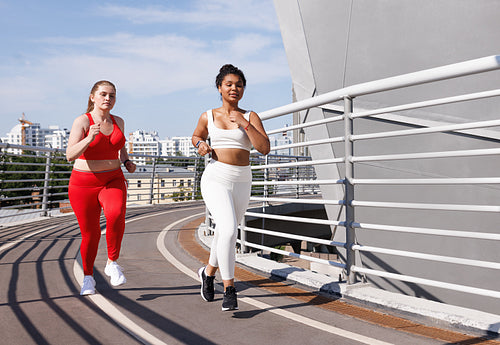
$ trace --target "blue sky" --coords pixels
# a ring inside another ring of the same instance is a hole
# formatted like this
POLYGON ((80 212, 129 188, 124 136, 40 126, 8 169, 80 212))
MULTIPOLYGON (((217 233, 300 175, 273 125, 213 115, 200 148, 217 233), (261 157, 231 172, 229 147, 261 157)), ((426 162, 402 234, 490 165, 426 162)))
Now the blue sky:
MULTIPOLYGON (((44 127, 55 125, 70 129, 74 118, 85 111, 89 92, 94 82, 103 79, 111 80, 117 87, 117 102, 112 113, 125 117, 127 133, 139 129, 158 131, 161 138, 176 136, 190 136, 201 113, 207 109, 218 107, 221 101, 213 82, 221 65, 231 63, 243 69, 247 80, 247 88, 240 106, 258 112, 290 103, 292 99, 290 75, 277 19, 272 0, 196 0, 170 1, 166 0, 76 1, 0 0, 0 45, 0 89, 2 129, 0 135, 4 136, 15 125, 23 112, 28 120, 39 123, 44 127)), ((268 125, 274 129, 277 123, 268 125)))

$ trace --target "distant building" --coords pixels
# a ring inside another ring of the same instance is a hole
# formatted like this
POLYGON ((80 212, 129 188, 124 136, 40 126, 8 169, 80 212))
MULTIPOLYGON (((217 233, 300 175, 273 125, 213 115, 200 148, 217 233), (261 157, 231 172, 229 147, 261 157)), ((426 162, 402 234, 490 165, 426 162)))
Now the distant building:
MULTIPOLYGON (((135 155, 132 158, 136 164, 145 164, 151 161, 151 157, 141 157, 141 155, 154 156, 176 156, 193 157, 197 155, 197 150, 192 144, 190 136, 178 136, 161 140, 157 131, 136 130, 130 133, 127 141, 126 146, 128 152, 135 155)), ((58 149, 66 149, 70 131, 66 129, 61 129, 57 126, 52 125, 47 128, 42 128, 39 123, 33 123, 24 126, 25 145, 32 146, 57 148, 58 149)), ((1 142, 17 145, 22 145, 23 141, 23 129, 22 124, 18 124, 8 133, 6 137, 1 138, 1 142)), ((287 145, 292 143, 292 139, 286 132, 282 135, 275 135, 270 137, 271 147, 287 145)), ((293 155, 293 149, 285 148, 284 149, 274 150, 270 153, 284 155, 293 155)), ((20 153, 21 150, 15 149, 8 149, 14 153, 20 153)))
POLYGON ((191 200, 195 191, 195 172, 188 169, 159 164, 155 168, 155 172, 153 177, 152 165, 139 165, 134 173, 131 174, 124 170, 124 174, 128 184, 128 204, 153 204, 168 203, 186 200, 191 200))
POLYGON ((197 154, 197 150, 193 145, 191 141, 191 137, 185 137, 172 137, 172 139, 166 139, 165 142, 171 142, 173 143, 173 147, 175 147, 176 152, 165 152, 165 155, 175 155, 179 153, 181 156, 185 156, 189 157, 198 155, 197 154))
POLYGON ((283 148, 276 150, 271 149, 274 147, 279 147, 292 144, 293 140, 293 138, 287 135, 286 131, 285 133, 281 135, 277 134, 276 135, 272 135, 269 137, 271 148, 270 154, 281 155, 294 155, 294 149, 292 148, 283 148))
POLYGON ((161 143, 161 149, 162 155, 167 156, 174 156, 178 152, 177 148, 177 144, 176 142, 172 140, 168 140, 168 137, 167 140, 162 140, 161 143))
MULTIPOLYGON (((138 155, 167 156, 196 156, 197 150, 191 143, 191 137, 179 137, 167 138, 163 140, 160 139, 157 132, 155 131, 148 132, 143 130, 138 130, 130 133, 128 143, 128 152, 138 155)), ((133 160, 139 164, 145 164, 148 160, 144 157, 135 157, 134 155, 133 160)))
POLYGON ((66 129, 61 129, 60 130, 58 126, 49 126, 49 133, 45 135, 45 145, 43 146, 48 146, 52 148, 62 149, 66 149, 69 137, 70 131, 66 129))
MULTIPOLYGON (((157 131, 148 132, 141 130, 137 130, 131 133, 130 133, 127 145, 129 153, 132 153, 138 155, 142 155, 157 156, 161 155, 161 148, 162 146, 157 131)), ((148 161, 150 161, 150 158, 136 156, 132 158, 136 164, 144 164, 148 161)))
MULTIPOLYGON (((69 136, 69 130, 65 129, 60 129, 59 126, 49 126, 49 128, 42 128, 39 123, 32 123, 29 125, 24 125, 24 144, 29 146, 46 147, 61 149, 65 149, 66 148, 69 136)), ((14 145, 23 145, 23 124, 18 124, 12 128, 10 132, 7 133, 6 137, 1 138, 2 142, 14 145)), ((10 152, 17 153, 21 153, 21 150, 15 149, 9 149, 10 152)))

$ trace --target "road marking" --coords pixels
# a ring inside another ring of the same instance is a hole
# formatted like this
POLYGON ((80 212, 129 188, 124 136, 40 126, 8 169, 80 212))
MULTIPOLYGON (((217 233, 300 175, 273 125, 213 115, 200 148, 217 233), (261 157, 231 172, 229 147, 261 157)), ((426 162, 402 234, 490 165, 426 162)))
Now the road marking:
MULTIPOLYGON (((146 215, 141 217, 130 219, 125 222, 126 224, 135 221, 140 220, 154 216, 162 215, 164 214, 179 211, 175 209, 171 209, 173 210, 169 210, 153 214, 154 215, 146 215)), ((196 206, 192 208, 194 209, 201 208, 205 209, 205 206, 196 206)), ((199 213, 198 215, 200 215, 199 213)))
MULTIPOLYGON (((123 329, 144 344, 161 345, 168 345, 151 334, 135 323, 125 315, 103 296, 98 293, 96 288, 96 294, 85 296, 88 298, 107 315, 123 329)), ((83 269, 75 259, 73 267, 73 272, 75 277, 79 282, 83 281, 83 269)))
MULTIPOLYGON (((96 288, 96 294, 86 296, 107 315, 119 325, 119 326, 144 344, 159 345, 168 345, 165 342, 157 338, 135 323, 125 315, 103 296, 99 294, 96 288)), ((75 258, 73 268, 73 272, 75 279, 82 285, 84 273, 82 268, 75 258)), ((171 210, 127 220, 126 223, 127 223, 177 211, 178 210, 171 210)), ((103 230, 100 234, 104 234, 107 231, 103 230)))
MULTIPOLYGON (((247 297, 242 297, 238 299, 244 303, 249 304, 257 308, 262 309, 297 322, 301 323, 320 330, 369 345, 393 345, 393 344, 348 331, 311 319, 276 307, 259 301, 255 299, 247 297)), ((169 225, 161 231, 157 239, 157 247, 164 257, 179 270, 197 281, 199 281, 198 275, 174 257, 167 249, 165 245, 165 239, 167 232, 180 223, 184 222, 193 217, 199 216, 205 213, 199 213, 201 214, 192 215, 174 222, 169 225)))
POLYGON ((35 235, 52 229, 57 227, 59 225, 55 225, 45 229, 35 231, 24 236, 12 242, 0 246, 0 252, 1 252, 15 245, 20 242, 24 241, 26 239, 31 237, 35 235))
POLYGON ((197 213, 199 214, 192 215, 174 222, 169 225, 161 231, 157 238, 157 248, 165 258, 179 270, 185 274, 198 281, 199 279, 197 273, 193 271, 183 264, 172 255, 167 249, 165 245, 165 239, 167 232, 180 223, 184 222, 191 218, 198 217, 205 213, 197 213))
MULTIPOLYGON (((122 328, 144 344, 159 345, 167 345, 167 343, 157 338, 135 323, 120 311, 110 302, 106 298, 99 294, 96 288, 96 294, 87 296, 90 300, 112 319, 122 328)), ((59 225, 55 225, 41 230, 38 230, 23 236, 15 241, 0 246, 0 252, 1 252, 37 234, 56 228, 59 225)), ((83 281, 83 270, 75 257, 73 268, 73 273, 76 280, 81 284, 83 281)), ((161 215, 168 213, 176 212, 178 210, 169 210, 128 220, 124 223, 127 223, 161 215)), ((103 230, 100 234, 105 234, 107 230, 103 230)), ((200 214, 195 215, 199 216, 200 214)))

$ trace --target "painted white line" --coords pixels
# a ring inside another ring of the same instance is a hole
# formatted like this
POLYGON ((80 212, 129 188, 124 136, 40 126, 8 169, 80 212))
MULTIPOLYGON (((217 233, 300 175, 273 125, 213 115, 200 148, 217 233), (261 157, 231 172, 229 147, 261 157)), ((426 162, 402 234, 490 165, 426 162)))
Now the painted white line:
MULTIPOLYGON (((120 311, 110 302, 106 298, 99 294, 96 289, 96 294, 85 296, 88 298, 122 328, 144 344, 161 345, 168 345, 164 342, 157 338, 139 326, 120 311)), ((83 282, 83 272, 82 268, 75 259, 73 267, 73 272, 75 277, 79 282, 83 282)))
MULTIPOLYGON (((314 320, 276 307, 259 301, 255 299, 247 297, 240 297, 239 300, 244 303, 249 304, 257 308, 262 309, 289 319, 320 330, 369 345, 393 345, 393 344, 351 332, 314 320)), ((157 248, 167 260, 182 272, 194 279, 199 281, 197 273, 191 270, 172 255, 167 249, 165 245, 165 239, 167 232, 180 223, 185 221, 192 217, 199 216, 205 213, 200 213, 179 220, 169 225, 161 231, 157 239, 157 248)))
MULTIPOLYGON (((134 221, 141 220, 147 218, 149 218, 153 216, 157 216, 178 211, 177 209, 171 209, 173 210, 169 210, 157 213, 151 215, 147 215, 136 218, 130 219, 125 222, 126 224, 134 221)), ((197 207, 193 207, 193 209, 201 208, 205 209, 205 207, 203 206, 195 206, 197 207)))
POLYGON ((26 239, 31 237, 35 235, 52 229, 58 226, 59 225, 55 225, 44 229, 35 231, 24 236, 12 242, 10 242, 1 246, 0 247, 0 252, 1 252, 15 245, 20 242, 24 241, 26 239))
MULTIPOLYGON (((144 344, 159 345, 167 345, 165 342, 157 338, 135 323, 125 315, 110 302, 100 294, 98 294, 98 290, 96 288, 96 294, 87 296, 90 300, 122 328, 144 344)), ((75 279, 82 285, 84 273, 82 268, 75 258, 73 268, 73 272, 75 279)), ((128 220, 127 223, 177 211, 176 209, 148 215, 128 220)), ((107 231, 103 230, 100 234, 104 234, 107 231)))
MULTIPOLYGON (((145 344, 162 345, 166 345, 166 343, 155 337, 139 326, 118 310, 114 305, 96 291, 96 295, 87 296, 104 312, 130 334, 145 344)), ((1 252, 35 235, 52 229, 59 225, 55 225, 41 230, 38 230, 23 236, 15 241, 0 246, 0 252, 1 252)), ((83 281, 83 271, 77 260, 75 258, 73 268, 74 278, 81 284, 83 281)), ((178 211, 179 210, 170 210, 162 212, 156 213, 132 219, 125 221, 128 223, 144 219, 178 211)), ((107 230, 103 230, 100 234, 105 234, 107 230)), ((195 215, 198 216, 205 213, 201 213, 195 215)))
POLYGON ((179 270, 185 274, 198 281, 199 279, 197 273, 193 271, 183 264, 178 260, 169 252, 165 246, 165 239, 167 232, 177 225, 191 218, 198 217, 206 213, 197 213, 199 214, 192 215, 174 222, 169 225, 164 229, 160 233, 157 239, 157 247, 163 256, 179 270))

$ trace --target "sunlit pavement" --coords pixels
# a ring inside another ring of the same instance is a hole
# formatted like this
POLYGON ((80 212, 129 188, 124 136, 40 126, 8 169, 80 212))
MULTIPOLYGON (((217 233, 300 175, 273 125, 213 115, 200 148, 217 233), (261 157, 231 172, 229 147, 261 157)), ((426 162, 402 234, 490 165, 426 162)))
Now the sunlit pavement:
POLYGON ((196 270, 208 259, 208 250, 196 239, 195 232, 204 217, 203 203, 128 208, 126 230, 119 264, 124 267, 127 283, 113 289, 103 271, 106 260, 105 235, 102 236, 94 274, 96 281, 97 295, 83 297, 79 295, 81 270, 79 255, 80 234, 74 215, 58 217, 0 228, 0 344, 281 344, 442 344, 451 343, 476 344, 499 344, 494 341, 426 326, 376 311, 364 309, 327 296, 323 296, 291 282, 273 280, 261 273, 241 266, 236 269, 239 311, 221 312, 222 292, 220 277, 217 281, 215 302, 207 303, 202 300, 199 293, 200 285, 196 278, 196 270))

